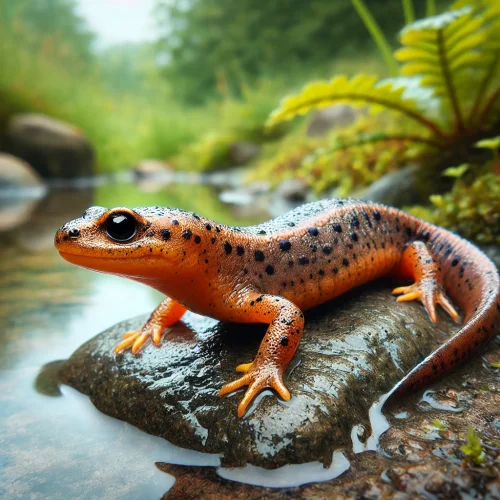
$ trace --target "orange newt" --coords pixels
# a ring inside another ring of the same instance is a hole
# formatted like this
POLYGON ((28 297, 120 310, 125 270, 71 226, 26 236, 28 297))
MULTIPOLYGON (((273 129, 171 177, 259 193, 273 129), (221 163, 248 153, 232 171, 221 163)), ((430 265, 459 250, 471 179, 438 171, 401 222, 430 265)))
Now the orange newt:
POLYGON ((126 333, 116 352, 130 348, 135 355, 150 338, 158 346, 165 329, 177 322, 187 309, 224 321, 246 323, 256 322, 270 324, 255 359, 236 368, 243 376, 220 389, 220 397, 244 386, 248 388, 238 408, 238 417, 242 416, 253 398, 264 388, 273 388, 286 401, 291 397, 283 381, 283 374, 295 353, 304 329, 303 311, 325 302, 363 283, 385 276, 414 280, 414 284, 396 288, 393 292, 399 301, 421 300, 433 322, 437 322, 436 307, 438 303, 456 322, 459 316, 446 294, 465 312, 464 325, 455 335, 412 370, 397 385, 392 394, 402 394, 426 385, 452 370, 495 335, 500 325, 500 279, 495 265, 475 246, 450 232, 390 207, 353 200, 325 200, 307 204, 271 221, 252 227, 229 227, 178 209, 154 207, 136 209, 91 207, 79 218, 64 225, 56 234, 55 244, 62 257, 72 263, 94 270, 122 276, 151 286, 167 296, 140 330, 126 333))

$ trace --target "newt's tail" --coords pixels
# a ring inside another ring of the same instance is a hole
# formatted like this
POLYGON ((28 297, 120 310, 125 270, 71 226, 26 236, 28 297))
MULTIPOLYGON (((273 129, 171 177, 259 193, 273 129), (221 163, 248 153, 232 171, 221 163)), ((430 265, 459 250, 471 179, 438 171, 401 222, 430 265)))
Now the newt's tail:
POLYGON ((457 367, 500 332, 500 280, 498 271, 493 262, 473 244, 444 229, 421 222, 422 233, 429 235, 427 246, 441 268, 445 288, 448 295, 461 307, 465 317, 463 327, 443 345, 433 352, 406 375, 391 391, 388 400, 393 400, 395 396, 402 395, 432 383, 457 367))

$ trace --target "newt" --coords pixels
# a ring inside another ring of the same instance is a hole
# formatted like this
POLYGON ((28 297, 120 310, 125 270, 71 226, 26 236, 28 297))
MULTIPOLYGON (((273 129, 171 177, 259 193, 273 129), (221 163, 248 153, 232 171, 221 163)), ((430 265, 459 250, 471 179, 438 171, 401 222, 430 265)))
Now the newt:
POLYGON ((252 227, 230 227, 178 209, 154 207, 108 209, 101 207, 91 207, 79 218, 64 225, 55 235, 55 244, 62 257, 73 264, 101 272, 122 276, 150 286, 168 296, 154 311, 141 329, 126 333, 115 349, 116 353, 129 349, 136 355, 149 339, 158 346, 166 329, 178 321, 187 310, 228 322, 245 323, 265 323, 269 325, 254 360, 235 367, 243 376, 220 389, 220 397, 248 385, 246 392, 238 407, 238 416, 242 417, 252 399, 264 388, 273 388, 284 401, 291 397, 282 377, 298 346, 304 329, 304 311, 334 298, 369 281, 388 276, 403 280, 413 280, 413 284, 393 289, 398 301, 421 301, 433 323, 437 322, 436 306, 441 306, 456 322, 460 318, 451 300, 464 312, 464 324, 458 332, 409 372, 394 388, 391 397, 404 394, 431 383, 464 362, 500 330, 500 279, 495 265, 473 244, 448 231, 391 207, 354 200, 331 199, 305 204, 276 219, 252 227))

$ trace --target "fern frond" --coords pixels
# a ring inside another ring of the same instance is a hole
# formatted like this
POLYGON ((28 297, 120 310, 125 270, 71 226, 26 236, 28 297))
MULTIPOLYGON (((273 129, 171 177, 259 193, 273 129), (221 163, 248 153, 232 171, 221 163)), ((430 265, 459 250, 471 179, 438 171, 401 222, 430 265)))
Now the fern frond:
POLYGON ((411 76, 422 76, 421 85, 432 87, 434 91, 434 95, 446 98, 454 114, 458 130, 463 131, 465 127, 460 99, 460 91, 467 86, 470 93, 471 80, 464 74, 472 68, 484 65, 480 51, 485 42, 484 18, 480 16, 475 16, 474 11, 469 5, 461 9, 450 11, 443 14, 427 18, 407 26, 401 33, 400 39, 404 47, 396 52, 395 57, 404 64, 400 73, 411 76))
POLYGON ((390 110, 398 112, 432 131, 435 136, 446 139, 445 135, 438 125, 424 115, 419 109, 416 100, 404 97, 405 87, 396 85, 391 79, 377 82, 377 77, 360 74, 350 80, 344 75, 338 76, 329 81, 319 81, 313 82, 304 87, 300 94, 285 98, 268 119, 267 126, 272 126, 300 115, 304 115, 314 109, 321 109, 340 102, 350 104, 354 106, 369 106, 373 112, 379 112, 383 110, 390 110))
MULTIPOLYGON (((488 102, 482 113, 479 113, 483 102, 487 97, 489 90, 492 84, 500 75, 500 40, 498 36, 500 32, 500 4, 492 2, 483 13, 486 26, 485 30, 486 36, 486 40, 484 46, 484 57, 488 64, 478 88, 475 101, 471 113, 471 119, 476 123, 481 123, 490 109, 496 102, 488 102)), ((493 89, 493 101, 498 97, 495 94, 498 90, 493 89)))

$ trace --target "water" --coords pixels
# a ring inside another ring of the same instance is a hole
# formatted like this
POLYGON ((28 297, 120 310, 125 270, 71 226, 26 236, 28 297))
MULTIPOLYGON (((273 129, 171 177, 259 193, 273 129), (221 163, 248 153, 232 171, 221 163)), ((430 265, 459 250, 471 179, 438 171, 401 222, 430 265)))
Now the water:
POLYGON ((95 273, 72 266, 61 259, 53 246, 53 237, 57 228, 68 220, 78 217, 89 206, 141 206, 149 205, 172 206, 194 211, 227 224, 245 225, 259 223, 270 215, 256 206, 228 205, 220 202, 217 188, 194 184, 148 185, 140 189, 129 183, 110 184, 100 183, 95 187, 75 190, 54 188, 43 200, 20 202, 5 198, 0 203, 0 498, 158 498, 173 485, 173 478, 155 468, 154 461, 217 466, 219 458, 176 449, 163 440, 149 436, 124 423, 99 414, 87 400, 71 389, 63 388, 63 397, 51 397, 35 391, 35 380, 42 366, 57 359, 66 359, 84 342, 106 328, 126 318, 152 311, 161 299, 161 295, 145 286, 116 277, 95 273))

